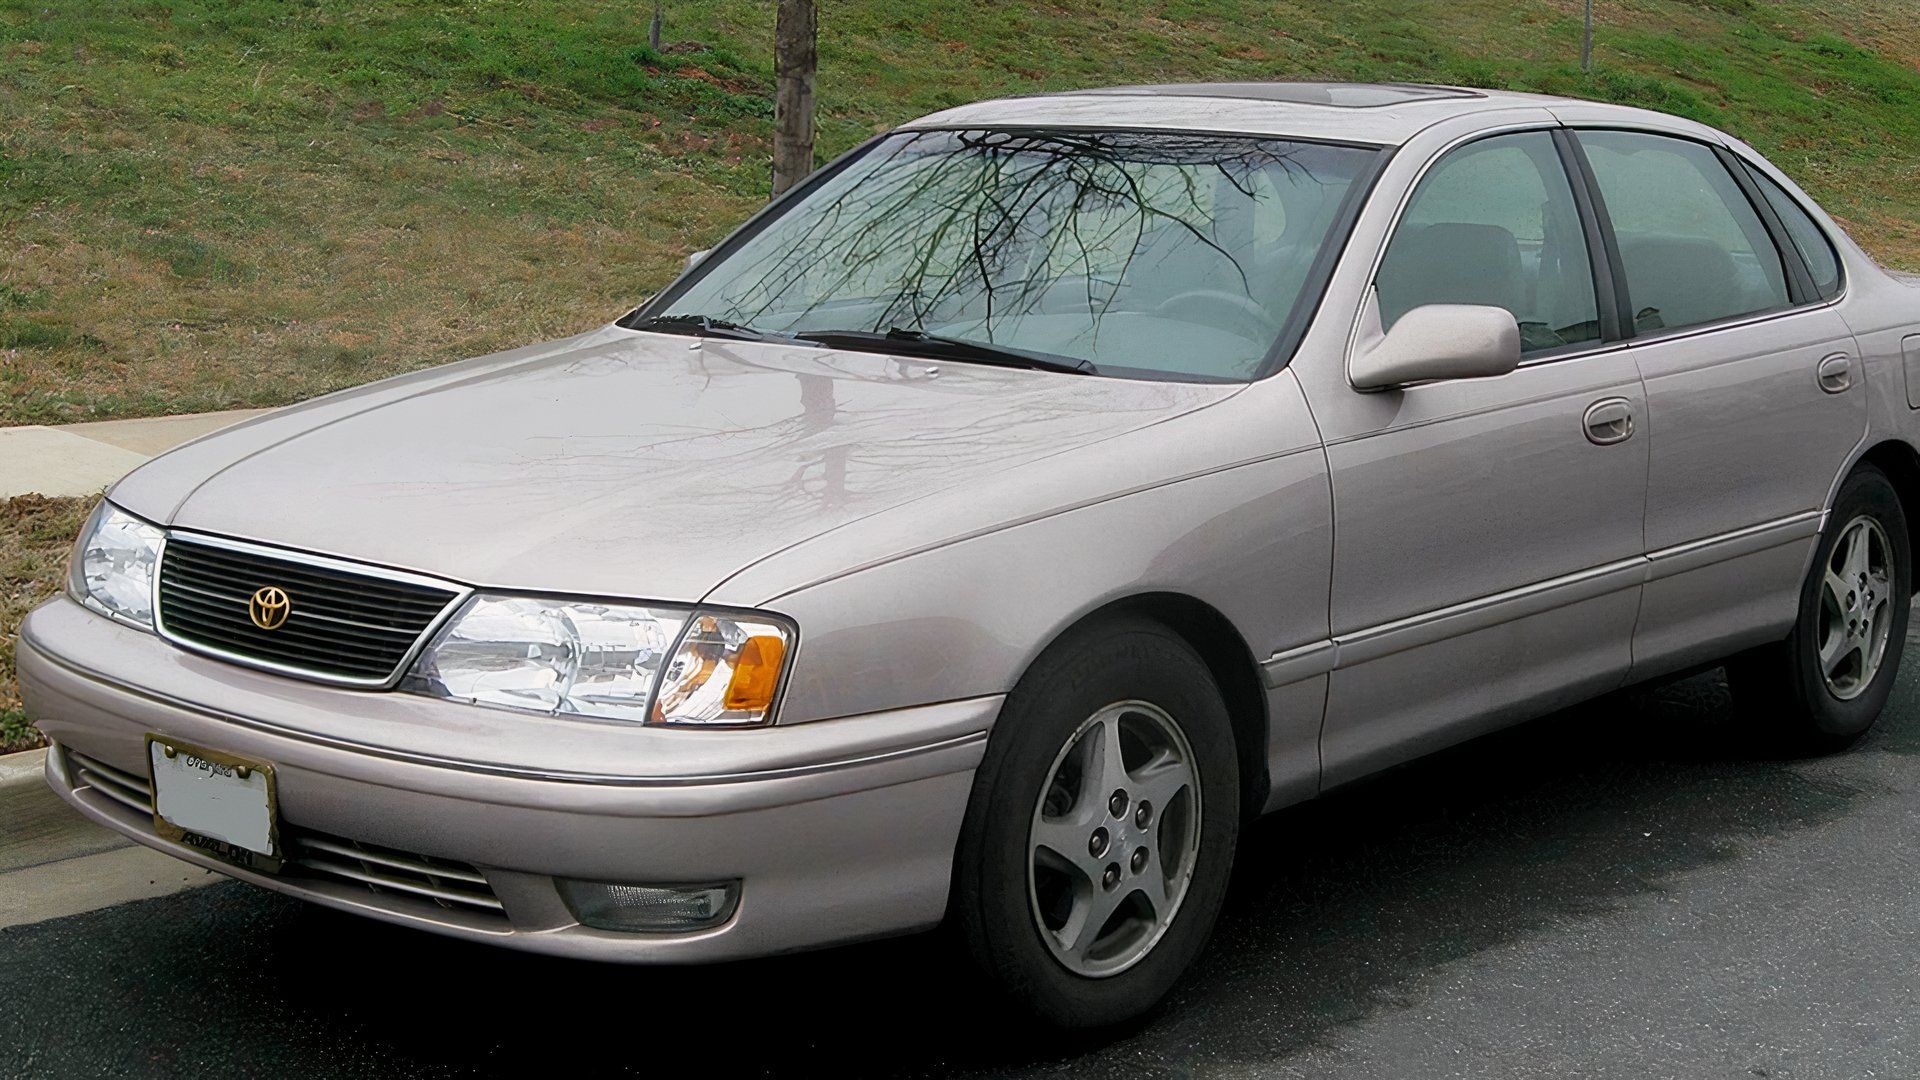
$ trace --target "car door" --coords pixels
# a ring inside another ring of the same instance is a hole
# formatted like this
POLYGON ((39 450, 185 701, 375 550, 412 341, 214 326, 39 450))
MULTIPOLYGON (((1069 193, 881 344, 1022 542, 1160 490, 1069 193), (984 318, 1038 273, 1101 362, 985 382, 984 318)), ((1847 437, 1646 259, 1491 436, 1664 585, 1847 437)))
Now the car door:
POLYGON ((1725 147, 1668 133, 1583 128, 1574 135, 1608 231, 1630 349, 1646 387, 1648 419, 1647 581, 1634 641, 1635 679, 1680 669, 1785 635, 1796 616, 1799 589, 1830 488, 1867 427, 1866 400, 1851 331, 1830 304, 1834 282, 1816 280, 1760 188, 1725 147))
POLYGON ((1523 365, 1502 377, 1432 382, 1376 393, 1359 392, 1339 373, 1298 365, 1326 446, 1336 527, 1329 619, 1334 645, 1322 739, 1323 783, 1331 786, 1489 729, 1618 686, 1626 675, 1643 562, 1642 521, 1648 460, 1644 398, 1634 361, 1620 344, 1596 229, 1570 176, 1564 137, 1544 127, 1477 137, 1439 153, 1412 189, 1379 254, 1351 352, 1358 352, 1414 307, 1441 303, 1496 305, 1511 311, 1522 328, 1523 365))

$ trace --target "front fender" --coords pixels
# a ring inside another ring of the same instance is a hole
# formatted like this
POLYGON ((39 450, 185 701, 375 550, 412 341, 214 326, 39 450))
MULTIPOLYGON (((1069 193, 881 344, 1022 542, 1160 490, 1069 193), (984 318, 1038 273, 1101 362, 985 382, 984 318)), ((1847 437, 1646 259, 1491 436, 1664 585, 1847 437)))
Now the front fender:
MULTIPOLYGON (((1326 636, 1332 533, 1324 455, 1312 447, 1130 494, 929 550, 803 588, 766 604, 798 621, 802 637, 782 707, 781 723, 797 723, 1008 691, 1043 648, 1088 614, 1128 597, 1160 592, 1189 596, 1213 607, 1235 626, 1257 659, 1326 636)), ((1317 736, 1318 715, 1298 720, 1317 736)))

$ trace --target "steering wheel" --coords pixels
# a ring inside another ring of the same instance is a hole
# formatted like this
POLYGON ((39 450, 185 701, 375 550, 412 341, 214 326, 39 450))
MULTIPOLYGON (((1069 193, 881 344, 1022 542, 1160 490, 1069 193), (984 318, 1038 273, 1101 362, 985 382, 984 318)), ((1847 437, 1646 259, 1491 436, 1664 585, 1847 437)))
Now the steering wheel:
POLYGON ((1256 333, 1241 335, 1251 337, 1278 335, 1280 326, 1261 305, 1248 296, 1220 289, 1196 288, 1175 294, 1157 306, 1156 312, 1203 325, 1217 325, 1237 332, 1241 329, 1250 329, 1256 333))

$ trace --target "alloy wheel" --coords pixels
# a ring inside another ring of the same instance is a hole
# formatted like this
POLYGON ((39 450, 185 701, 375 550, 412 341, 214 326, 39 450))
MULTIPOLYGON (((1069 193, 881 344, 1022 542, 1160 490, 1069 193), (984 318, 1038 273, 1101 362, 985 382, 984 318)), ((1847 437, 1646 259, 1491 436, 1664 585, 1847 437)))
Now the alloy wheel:
POLYGON ((1028 879, 1032 913, 1041 936, 1056 959, 1070 971, 1089 978, 1119 974, 1146 956, 1171 924, 1190 885, 1197 860, 1201 826, 1200 787, 1194 753, 1179 726, 1163 709, 1142 700, 1107 705, 1081 724, 1056 757, 1032 817, 1028 879))
POLYGON ((1862 515, 1851 520, 1843 530, 1824 567, 1817 659, 1828 690, 1839 700, 1850 700, 1864 691, 1880 669, 1887 648, 1892 617, 1892 551, 1886 533, 1873 518, 1862 515))

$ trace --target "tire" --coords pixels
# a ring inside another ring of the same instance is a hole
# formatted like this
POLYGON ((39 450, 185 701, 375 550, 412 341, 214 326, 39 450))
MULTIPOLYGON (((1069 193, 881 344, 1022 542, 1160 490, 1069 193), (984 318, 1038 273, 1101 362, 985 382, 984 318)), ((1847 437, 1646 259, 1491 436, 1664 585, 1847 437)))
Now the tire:
POLYGON ((1226 891, 1240 819, 1238 766, 1231 722, 1209 669, 1184 639, 1157 622, 1127 615, 1076 631, 1043 653, 1007 698, 974 783, 956 857, 952 919, 975 964, 1018 1010, 1054 1027, 1106 1027, 1135 1018, 1157 1004, 1197 957, 1210 934, 1226 891), (1106 761, 1117 738, 1122 771, 1108 771, 1106 761), (1109 788, 1127 791, 1122 803, 1109 788))
POLYGON ((1908 524, 1896 492, 1882 471, 1863 463, 1841 484, 1802 588, 1796 625, 1786 640, 1748 652, 1728 663, 1728 681, 1737 708, 1759 722, 1761 737, 1770 748, 1786 753, 1828 753, 1849 747, 1869 731, 1885 705, 1896 679, 1909 618, 1913 574, 1908 524), (1856 542, 1863 544, 1862 562, 1849 563, 1856 542), (1830 648, 1831 673, 1822 659, 1822 643, 1830 648))

